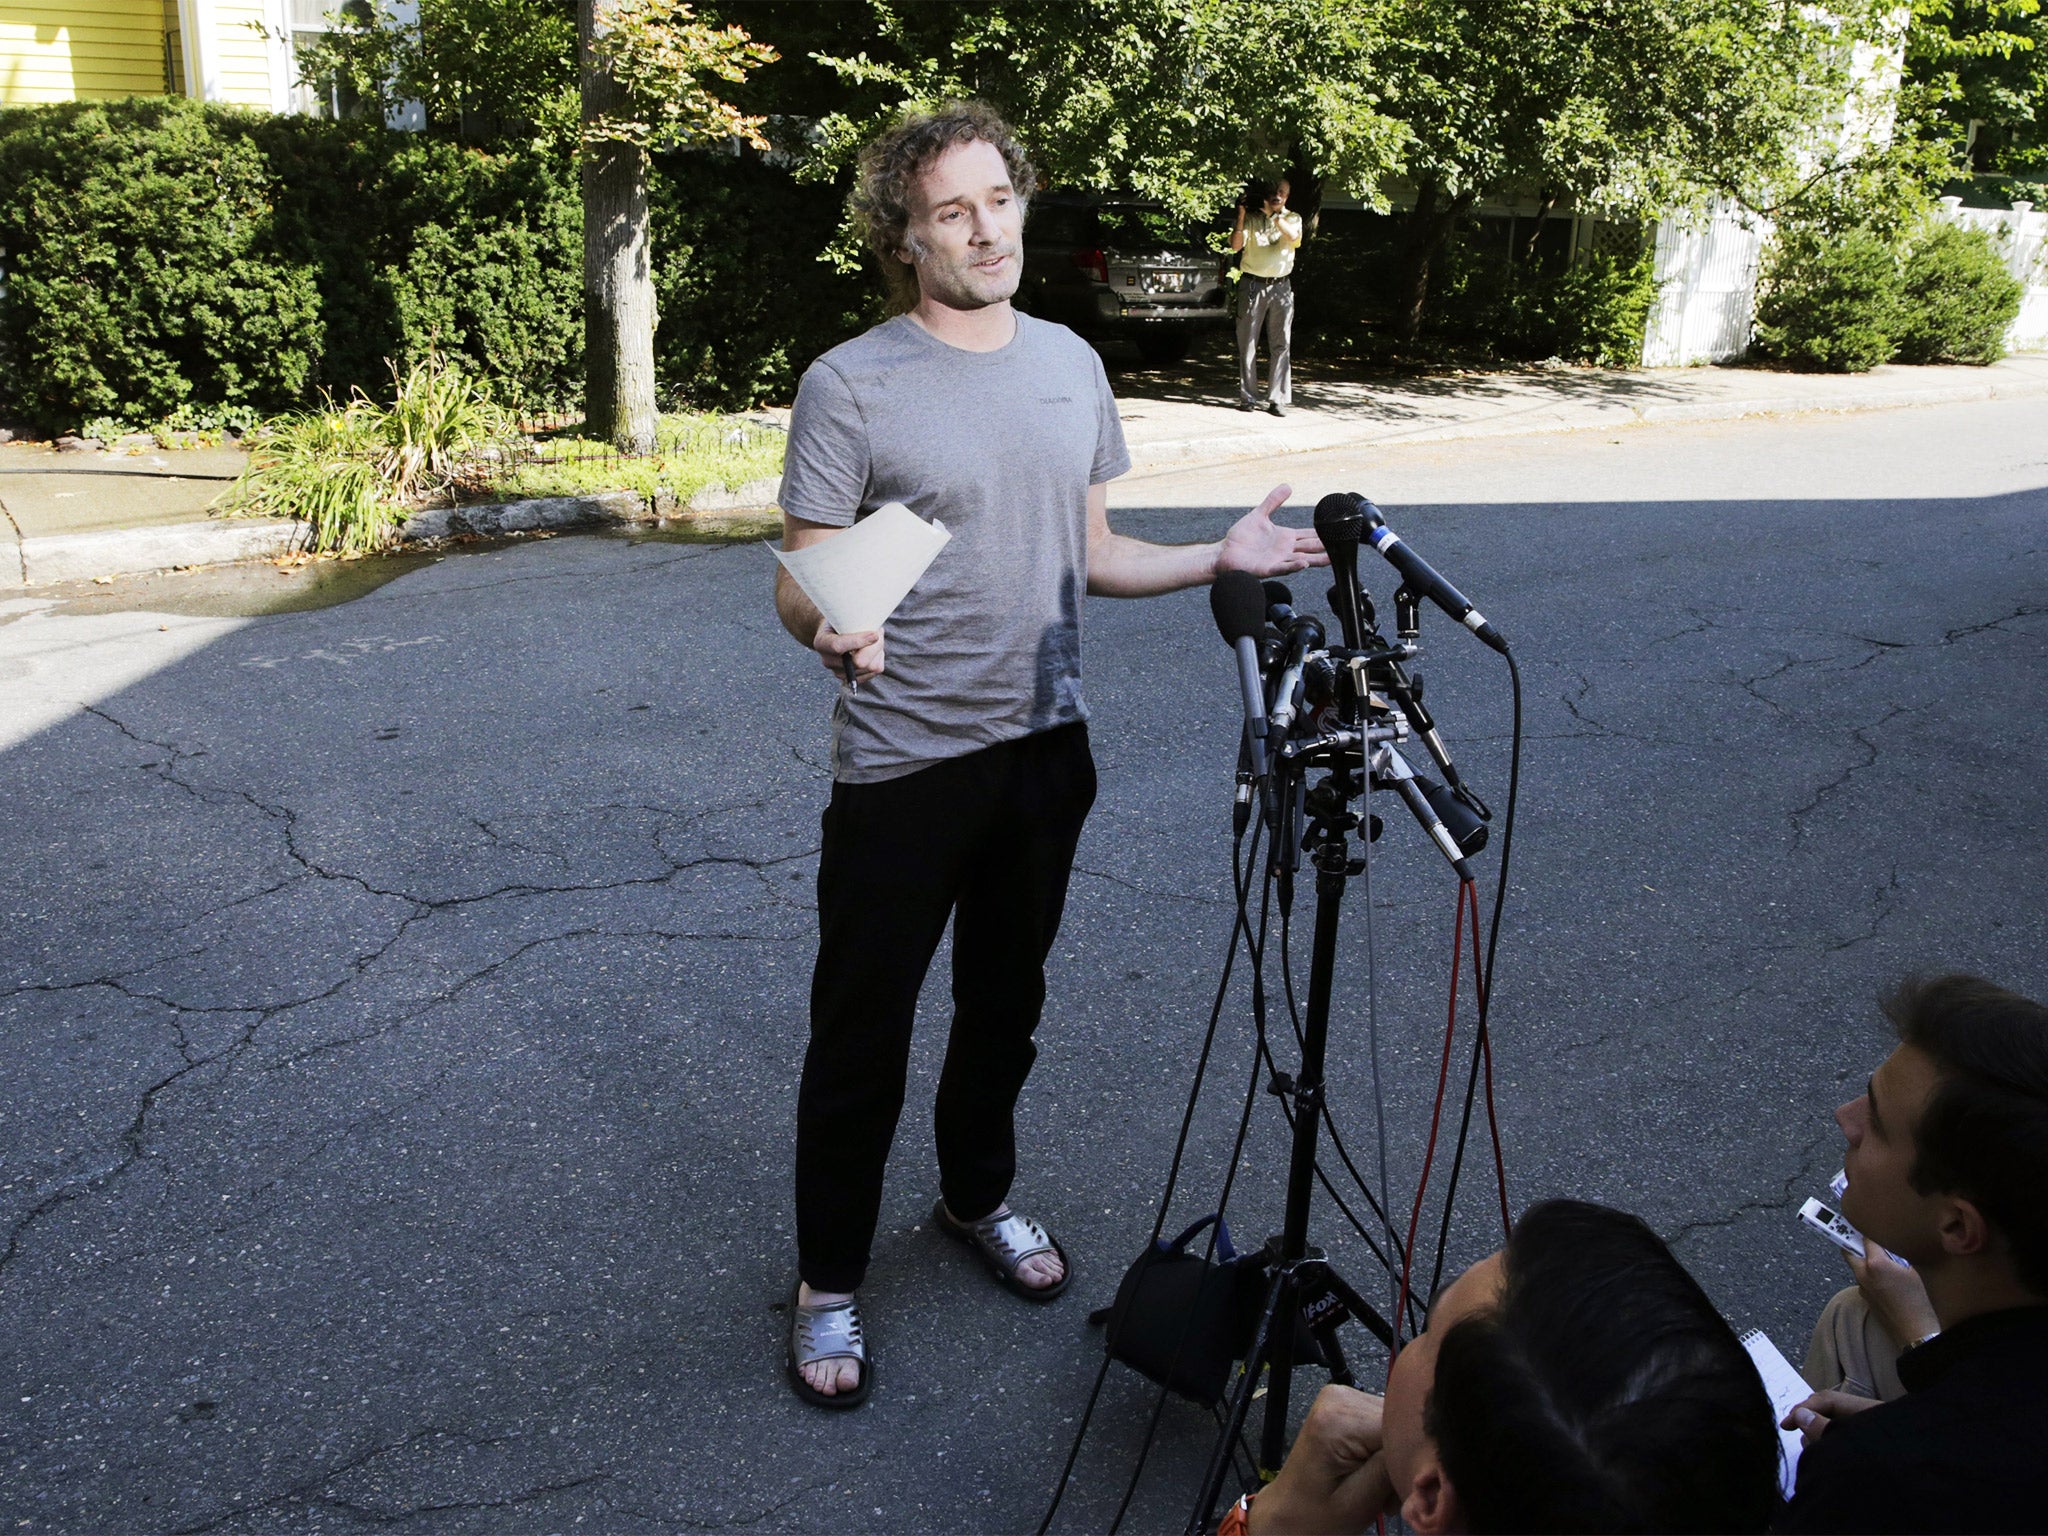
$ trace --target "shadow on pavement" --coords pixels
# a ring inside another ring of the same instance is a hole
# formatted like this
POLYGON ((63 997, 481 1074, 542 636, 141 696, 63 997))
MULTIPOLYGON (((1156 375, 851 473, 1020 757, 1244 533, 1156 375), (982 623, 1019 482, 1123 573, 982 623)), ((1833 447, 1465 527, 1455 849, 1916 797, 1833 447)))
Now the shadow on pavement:
MULTIPOLYGON (((1147 1235, 1230 928, 1227 831, 1238 704, 1201 593, 1087 609, 1089 688, 1103 791, 1079 857, 1022 1135, 1032 1149, 1018 1203, 1054 1226, 1078 1265, 1071 1296, 1044 1310, 1008 1298, 925 1223, 935 1178, 925 1120, 944 1030, 945 961, 931 981, 868 1294, 879 1387, 862 1413, 824 1417, 782 1384, 791 1117, 805 1024, 830 684, 776 628, 762 551, 566 537, 418 567, 339 604, 259 617, 0 755, 0 1025, 12 1065, 0 1089, 1 1519, 21 1530, 329 1530, 417 1517, 437 1531, 872 1526, 902 1533, 1026 1528, 1055 1480, 1099 1354, 1085 1320, 1147 1235)), ((1839 1275, 1789 1215, 1837 1166, 1829 1108, 1881 1045, 1869 997, 1902 967, 1931 960, 2001 972, 2044 947, 2048 606, 2038 576, 2039 492, 1987 500, 1428 507, 1405 512, 1523 650, 1528 751, 1495 1026, 1511 1193, 1518 1204, 1566 1190, 1637 1209, 1668 1235, 1736 1322, 1767 1327, 1788 1351, 1839 1275)), ((1390 813, 1372 893, 1346 916, 1333 1108, 1354 1150, 1372 1143, 1361 921, 1371 911, 1393 1189, 1411 1188, 1441 1039, 1453 886, 1414 828, 1390 813)), ((1496 660, 1432 616, 1428 698, 1469 775, 1498 808, 1505 800, 1509 698, 1496 660)), ((1209 1209, 1253 1057, 1242 990, 1230 1002, 1176 1217, 1209 1209)), ((1062 1527, 1104 1527, 1151 1407, 1149 1392, 1114 1375, 1062 1527)), ((1179 1527, 1211 1426, 1174 1402, 1132 1515, 1134 1530, 1179 1527)), ((1277 1219, 1284 1132, 1262 1094, 1231 1220, 1249 1246, 1277 1219)), ((1454 1267, 1491 1247, 1489 1179, 1475 1165, 1463 1185, 1454 1267)), ((1211 537, 1238 509, 1120 511, 1135 533, 1211 537)), ((1326 1204, 1314 1232, 1371 1296, 1385 1283, 1326 1204)))

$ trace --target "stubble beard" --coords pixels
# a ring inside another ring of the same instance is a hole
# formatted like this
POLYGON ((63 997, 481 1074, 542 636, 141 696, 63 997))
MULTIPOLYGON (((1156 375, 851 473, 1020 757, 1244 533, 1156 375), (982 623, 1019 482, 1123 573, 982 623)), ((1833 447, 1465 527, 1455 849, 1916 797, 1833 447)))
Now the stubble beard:
POLYGON ((906 244, 913 257, 921 294, 952 309, 976 310, 1008 302, 1016 293, 1021 277, 1021 263, 1016 245, 1008 243, 960 261, 948 258, 913 236, 906 244), (1008 263, 997 276, 980 271, 978 263, 997 257, 1008 257, 1008 263))

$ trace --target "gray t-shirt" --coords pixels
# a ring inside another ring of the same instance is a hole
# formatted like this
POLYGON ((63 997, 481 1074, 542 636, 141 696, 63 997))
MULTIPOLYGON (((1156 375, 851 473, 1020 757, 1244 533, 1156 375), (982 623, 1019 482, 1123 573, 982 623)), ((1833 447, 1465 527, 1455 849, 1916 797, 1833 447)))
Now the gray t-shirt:
POLYGON ((1079 677, 1081 600, 1086 588, 1086 504, 1088 491, 1131 467, 1116 407, 1097 353, 1066 327, 1018 314, 1016 336, 1000 350, 979 353, 954 348, 900 315, 826 353, 807 370, 794 405, 779 505, 794 518, 843 527, 892 500, 944 525, 952 538, 884 627, 885 672, 834 706, 834 777, 853 784, 890 779, 944 759, 1088 717, 1079 677))

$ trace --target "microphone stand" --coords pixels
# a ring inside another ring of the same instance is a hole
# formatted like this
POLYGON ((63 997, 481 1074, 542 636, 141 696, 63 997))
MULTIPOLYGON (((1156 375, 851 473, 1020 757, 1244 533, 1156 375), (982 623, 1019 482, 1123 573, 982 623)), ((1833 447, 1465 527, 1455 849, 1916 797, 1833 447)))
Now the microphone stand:
POLYGON ((1292 1104, 1293 1131, 1282 1232, 1268 1241, 1261 1260, 1271 1276, 1249 1354, 1204 1475, 1200 1497, 1185 1528, 1186 1536, 1199 1536, 1206 1528, 1230 1468, 1231 1451, 1242 1435, 1263 1373, 1265 1406, 1257 1459, 1262 1482, 1276 1474, 1286 1454, 1292 1379, 1297 1365, 1322 1365, 1338 1385, 1355 1381, 1336 1334, 1346 1320, 1357 1320, 1392 1350, 1395 1335, 1387 1321, 1332 1268, 1324 1251, 1308 1242, 1324 1091, 1330 1008, 1343 897, 1349 879, 1365 871, 1365 858, 1352 859, 1347 837, 1357 830, 1368 844, 1374 827, 1350 803, 1368 792, 1372 746, 1395 732, 1367 720, 1367 659, 1360 655, 1340 672, 1340 728, 1316 740, 1278 743, 1269 758, 1275 777, 1284 779, 1278 804, 1298 803, 1309 817, 1308 847, 1315 872, 1316 904, 1300 1066, 1294 1077, 1276 1070, 1268 1090, 1292 1104), (1332 770, 1321 783, 1306 789, 1305 776, 1316 765, 1332 770))

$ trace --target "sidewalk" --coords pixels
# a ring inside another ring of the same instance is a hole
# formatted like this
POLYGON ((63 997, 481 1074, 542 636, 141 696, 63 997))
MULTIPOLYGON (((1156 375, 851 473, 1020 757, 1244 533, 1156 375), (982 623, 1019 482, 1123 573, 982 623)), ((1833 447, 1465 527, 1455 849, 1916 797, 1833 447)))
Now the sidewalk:
POLYGON ((1988 368, 1885 365, 1862 375, 1820 375, 1718 367, 1628 372, 1556 368, 1360 381, 1335 378, 1313 361, 1296 370, 1294 406, 1284 418, 1235 409, 1235 379, 1220 369, 1200 367, 1112 376, 1136 470, 1333 448, 1416 443, 1654 424, 1724 420, 1753 415, 1856 411, 2048 394, 2048 353, 2016 356, 1988 368))
MULTIPOLYGON (((1626 372, 1559 367, 1407 377, 1344 378, 1332 365, 1307 360, 1297 370, 1294 407, 1284 418, 1238 411, 1228 368, 1212 358, 1173 368, 1118 371, 1112 377, 1136 471, 1346 447, 1404 444, 1795 413, 1859 411, 2048 394, 2048 354, 2027 354, 1984 368, 1886 365, 1863 375, 1817 375, 1722 367, 1626 372)), ((296 525, 266 520, 207 520, 205 510, 239 471, 242 454, 233 448, 140 454, 58 453, 41 445, 0 445, 0 591, 182 566, 273 557, 290 549, 296 525)), ((506 528, 577 525, 619 519, 610 497, 519 503, 497 520, 506 528)), ((415 521, 423 533, 447 528, 425 516, 415 521)))

